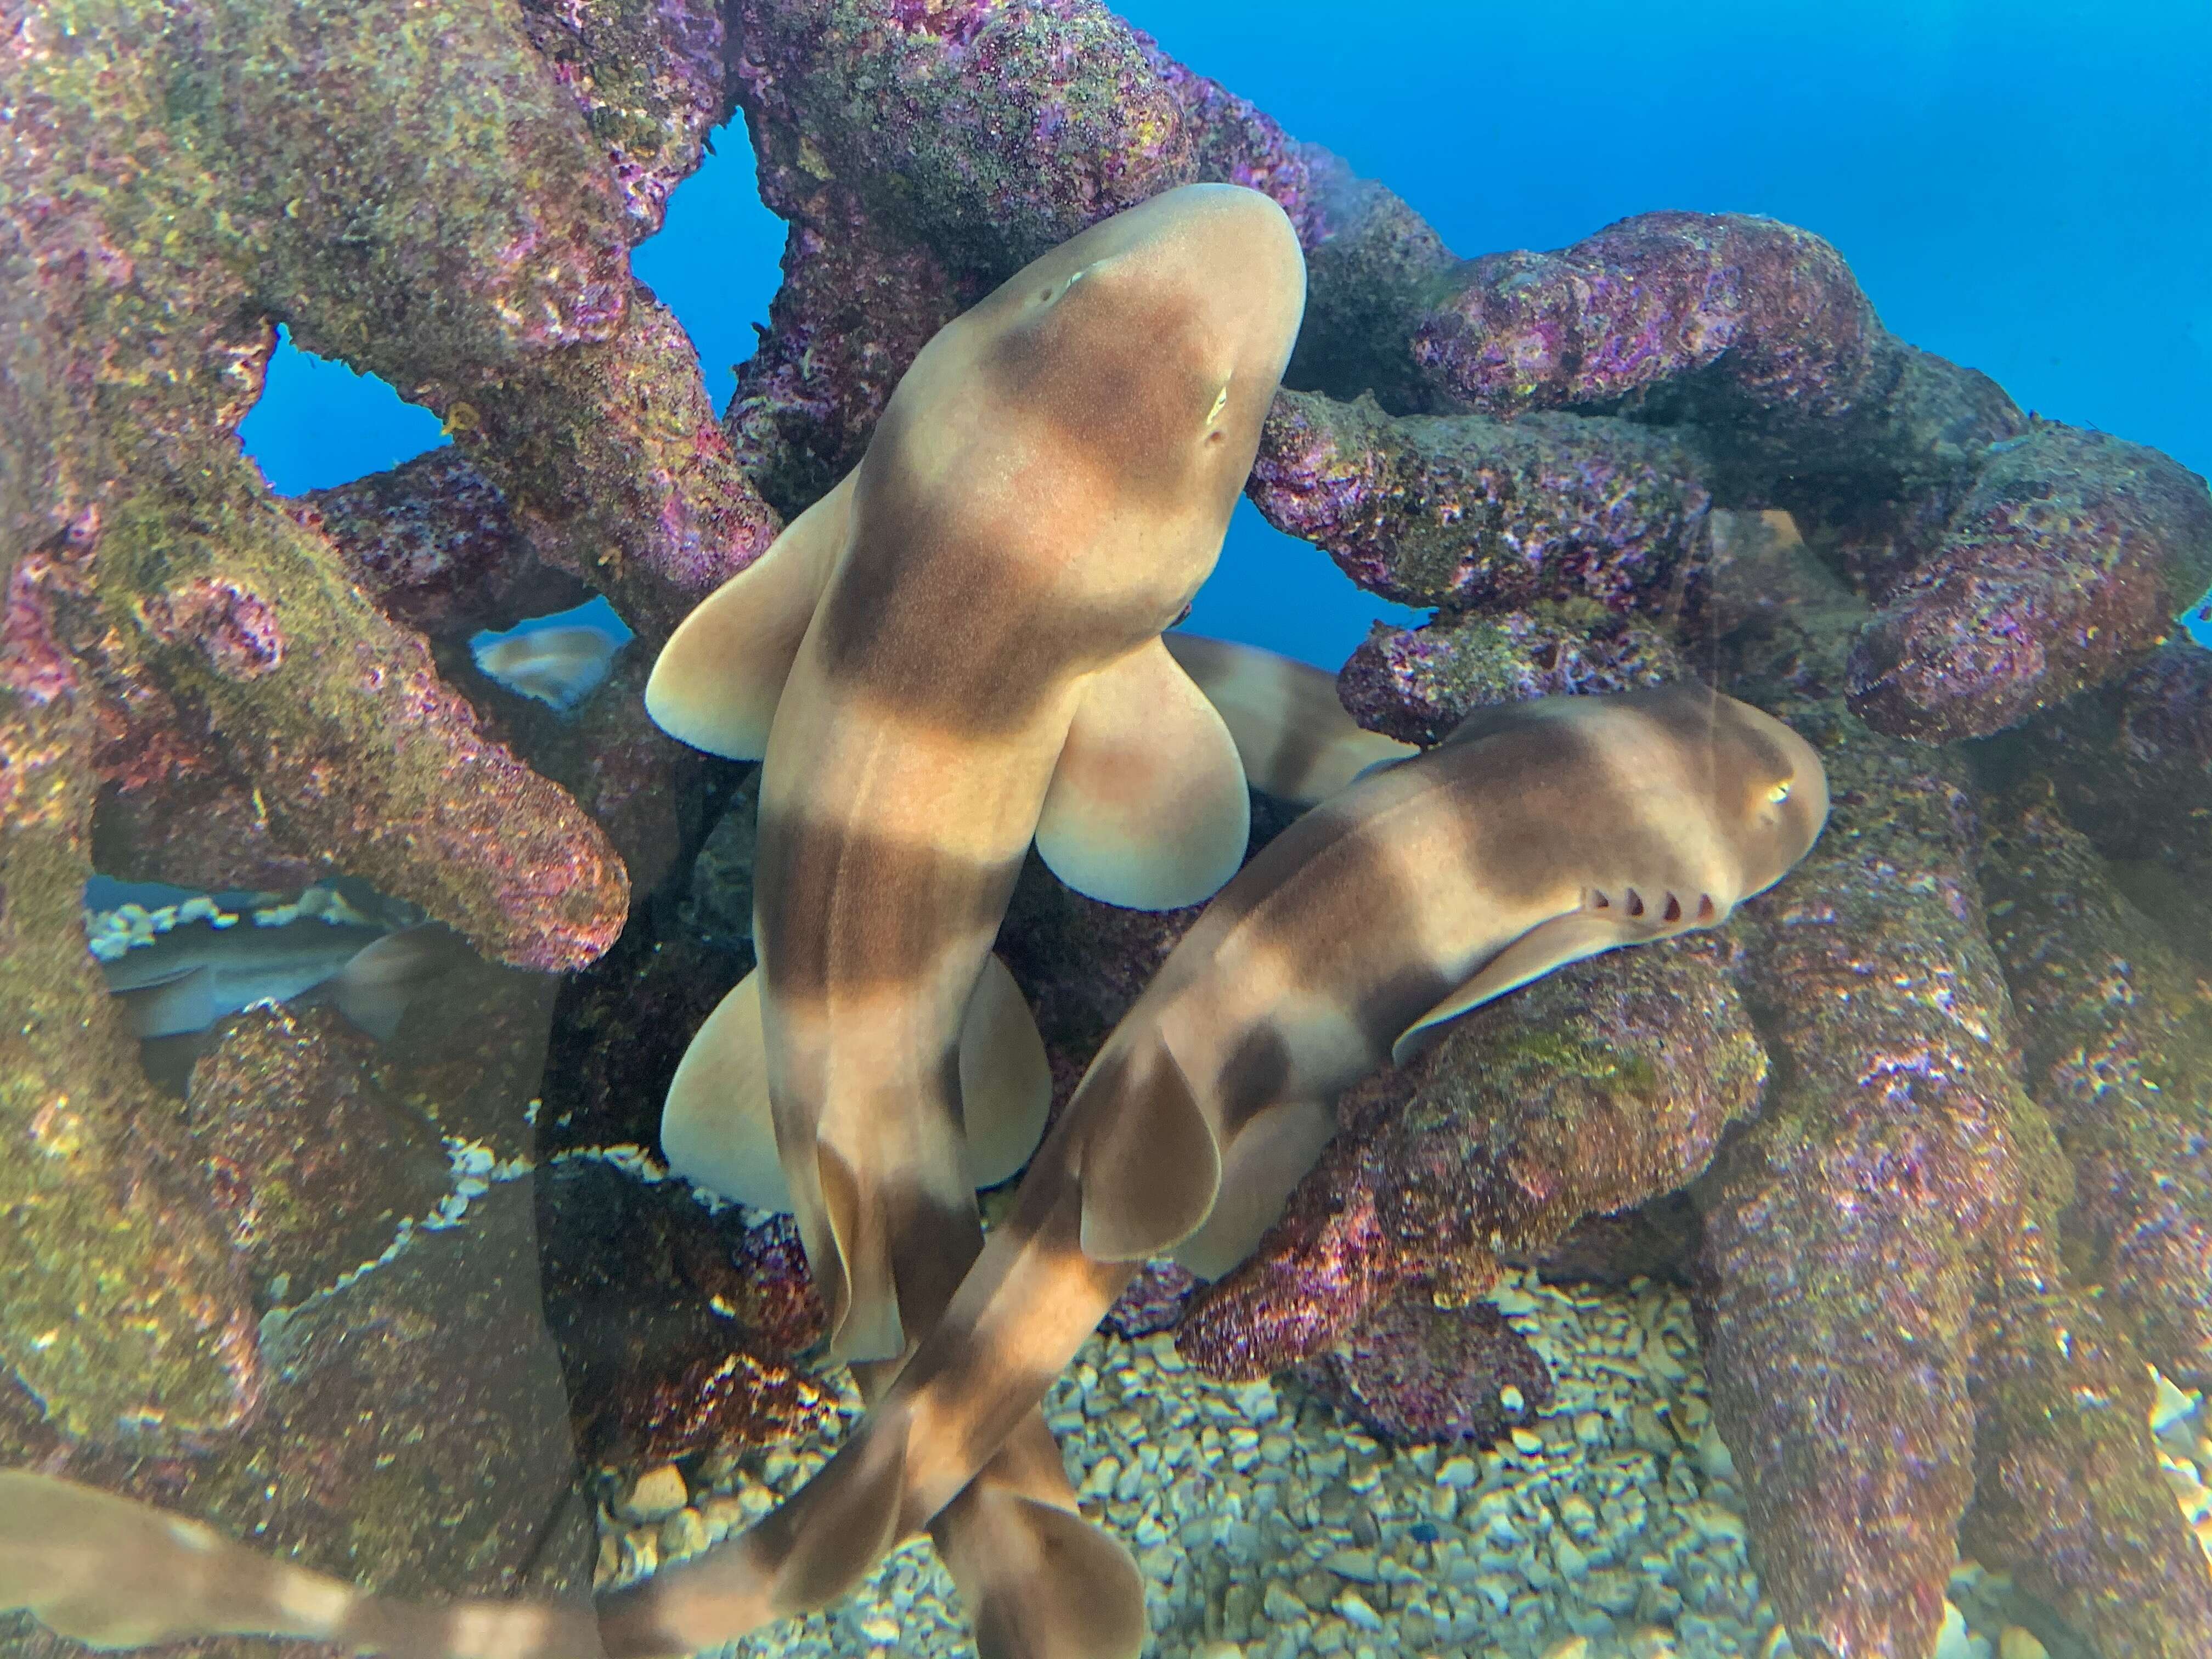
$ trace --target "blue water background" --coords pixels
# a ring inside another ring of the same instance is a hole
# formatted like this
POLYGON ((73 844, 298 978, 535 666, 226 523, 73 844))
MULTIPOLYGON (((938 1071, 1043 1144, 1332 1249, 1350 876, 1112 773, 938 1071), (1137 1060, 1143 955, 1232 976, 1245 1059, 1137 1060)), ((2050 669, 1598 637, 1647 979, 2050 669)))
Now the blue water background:
MULTIPOLYGON (((2027 408, 2160 447, 2201 473, 2212 471, 2212 0, 2141 0, 2136 3, 1855 3, 1821 7, 1607 0, 1571 7, 1287 0, 1130 0, 1116 8, 1182 59, 1252 99, 1298 137, 1324 144, 1409 199, 1461 254, 1562 246, 1624 216, 1659 208, 1761 212, 1816 231, 1841 249, 1887 325, 1910 342, 1992 374, 2027 408)), ((717 155, 674 195, 666 228, 636 252, 635 269, 691 331, 719 407, 774 294, 784 228, 758 204, 742 120, 716 134, 717 155)), ((382 386, 285 344, 243 437, 276 489, 292 493, 359 477, 442 441, 435 421, 382 386)), ((1191 625, 1335 666, 1387 607, 1354 590, 1320 554, 1273 531, 1244 507, 1191 625)))

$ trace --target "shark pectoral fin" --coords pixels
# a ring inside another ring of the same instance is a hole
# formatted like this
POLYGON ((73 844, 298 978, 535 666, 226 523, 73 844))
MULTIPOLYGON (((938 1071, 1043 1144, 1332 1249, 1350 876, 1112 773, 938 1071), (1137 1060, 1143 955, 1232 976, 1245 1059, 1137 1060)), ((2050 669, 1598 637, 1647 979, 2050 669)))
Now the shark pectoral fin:
POLYGON ((1085 684, 1041 812, 1036 832, 1037 851, 1054 874, 1079 892, 1109 903, 1141 909, 1169 909, 1209 898, 1238 868, 1249 836, 1249 801, 1236 744, 1222 719, 1157 638, 1091 678, 1085 684))
POLYGON ((1608 917, 1577 911, 1538 925, 1510 944, 1464 984, 1431 1009, 1396 1039, 1392 1050, 1393 1063, 1402 1065, 1441 1038, 1442 1027, 1481 1005, 1528 983, 1564 965, 1647 938, 1646 933, 1608 917))
POLYGON ((1337 792, 1364 772, 1417 753, 1414 746, 1359 727, 1337 696, 1335 676, 1322 669, 1258 647, 1176 632, 1162 636, 1168 650, 1220 714, 1231 733, 1251 787, 1292 803, 1310 805, 1337 792))
POLYGON ((1246 1258, 1279 1216, 1292 1189, 1311 1168, 1336 1127, 1332 1108, 1312 1101, 1280 1102, 1255 1115, 1237 1130, 1223 1159, 1219 1190, 1206 1223, 1169 1253, 1178 1263, 1202 1278, 1217 1280, 1246 1258))
POLYGON ((978 1188, 994 1186, 1012 1177, 1028 1160, 1042 1136, 1051 1102, 1052 1078, 1044 1048, 1024 996, 1003 962, 994 955, 988 958, 965 1013, 961 1035, 959 1075, 970 1181, 978 1188))
POLYGON ((1097 1261, 1138 1261, 1165 1251, 1196 1231, 1206 1219, 1218 1195, 1222 1164, 1214 1130, 1185 1073, 1167 1048, 1159 1045, 1136 1057, 1122 1054, 1101 1063, 1146 1068, 1133 1086, 1109 1085, 1126 1106, 1098 1124, 1081 1144, 1077 1170, 1082 1203, 1079 1243, 1084 1255, 1097 1261))
POLYGON ((776 707, 799 649, 848 532, 854 477, 850 475, 793 521, 755 562, 724 584, 686 617, 663 647, 646 685, 645 703, 649 717, 671 736, 696 748, 733 759, 757 760, 763 756, 776 707))
POLYGON ((759 977, 756 969, 729 992, 706 1020, 684 1054, 670 1084, 661 1121, 661 1147, 672 1171, 723 1197, 761 1209, 788 1212, 793 1208, 791 1189, 779 1159, 768 1089, 759 977))
POLYGON ((211 967, 198 968, 152 985, 116 994, 133 1034, 143 1040, 205 1030, 218 1016, 215 972, 211 967))
POLYGON ((386 934, 354 954, 331 982, 333 999, 340 1012, 354 1024, 380 1042, 391 1042, 410 1004, 424 986, 447 970, 466 948, 457 935, 440 924, 428 923, 386 934))

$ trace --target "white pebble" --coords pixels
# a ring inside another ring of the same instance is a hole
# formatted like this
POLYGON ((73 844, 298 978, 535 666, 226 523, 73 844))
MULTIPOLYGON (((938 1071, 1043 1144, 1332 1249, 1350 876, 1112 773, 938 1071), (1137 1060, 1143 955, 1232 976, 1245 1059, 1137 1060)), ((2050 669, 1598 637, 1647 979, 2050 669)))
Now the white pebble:
POLYGON ((689 1496, 681 1473, 672 1463, 662 1465, 642 1474, 617 1507, 617 1514, 626 1520, 642 1522, 661 1521, 685 1507, 689 1496))

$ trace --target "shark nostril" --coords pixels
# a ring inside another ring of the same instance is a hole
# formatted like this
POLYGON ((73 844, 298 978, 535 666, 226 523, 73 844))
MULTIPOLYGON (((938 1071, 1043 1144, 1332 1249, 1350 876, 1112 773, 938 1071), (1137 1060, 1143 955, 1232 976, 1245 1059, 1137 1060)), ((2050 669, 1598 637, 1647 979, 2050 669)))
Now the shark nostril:
POLYGON ((1711 921, 1717 915, 1717 908, 1711 896, 1700 894, 1698 912, 1698 919, 1701 921, 1711 921))
POLYGON ((1665 921, 1673 922, 1680 921, 1682 915, 1682 906, 1678 897, 1670 891, 1667 896, 1662 917, 1665 921))
POLYGON ((1645 911, 1644 902, 1640 894, 1632 887, 1626 890, 1626 912, 1632 916, 1642 916, 1645 911))

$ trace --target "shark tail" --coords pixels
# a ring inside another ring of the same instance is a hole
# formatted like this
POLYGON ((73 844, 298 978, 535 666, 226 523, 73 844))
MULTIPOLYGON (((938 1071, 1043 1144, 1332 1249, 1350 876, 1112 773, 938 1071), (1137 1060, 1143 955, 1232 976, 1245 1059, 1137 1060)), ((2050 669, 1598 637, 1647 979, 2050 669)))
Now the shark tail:
POLYGON ((781 1618, 822 1606, 856 1585, 889 1549, 927 1529, 935 1534, 976 1620, 979 1646, 988 1659, 1133 1659, 1144 1643, 1142 1587, 1125 1551, 1076 1513, 1036 1406, 1134 1272, 1134 1263, 1094 1261, 1079 1249, 1080 1192, 1055 1170, 1053 1198, 1034 1218, 1028 1205, 992 1237, 941 1318, 848 1441, 807 1486, 745 1534, 601 1602, 601 1631, 612 1659, 641 1659, 710 1647, 781 1618))
POLYGON ((1146 1639, 1144 1589, 1135 1562, 1120 1541, 1082 1518, 1069 1492, 1058 1448, 1039 1415, 1032 1411, 982 1472, 933 1520, 929 1530, 973 1620, 979 1659, 1136 1659, 1146 1639))
POLYGON ((30 1469, 0 1469, 0 1612, 26 1611, 50 1630, 95 1649, 113 1650, 228 1635, 290 1638, 322 1642, 343 1652, 386 1655, 390 1659, 605 1659, 593 1608, 580 1601, 468 1600, 430 1606, 386 1598, 232 1540, 203 1522, 129 1498, 30 1469))

